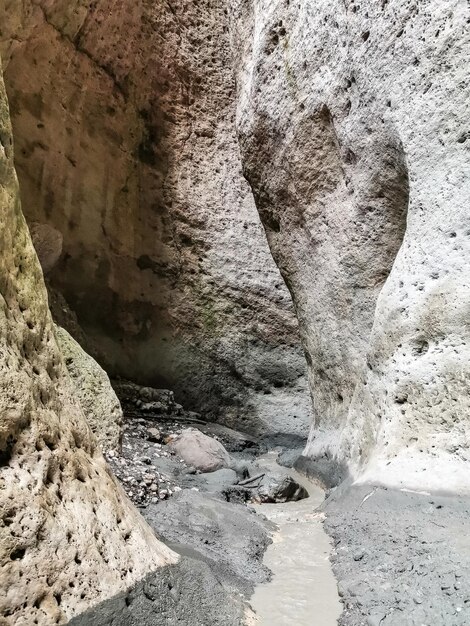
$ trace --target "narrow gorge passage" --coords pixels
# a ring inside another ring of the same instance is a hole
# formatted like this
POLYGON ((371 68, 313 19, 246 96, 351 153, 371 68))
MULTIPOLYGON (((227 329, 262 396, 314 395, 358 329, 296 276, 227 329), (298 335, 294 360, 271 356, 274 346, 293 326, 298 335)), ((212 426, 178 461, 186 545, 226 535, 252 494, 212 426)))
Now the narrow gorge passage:
MULTIPOLYGON (((272 580, 256 588, 250 602, 257 616, 255 623, 261 626, 311 626, 315 624, 323 626, 335 626, 341 613, 341 606, 336 580, 332 571, 330 560, 332 549, 331 541, 323 527, 324 513, 318 510, 324 499, 324 492, 320 487, 291 468, 288 474, 308 491, 308 498, 282 504, 268 504, 254 505, 255 509, 277 525, 273 537, 273 543, 268 547, 263 562, 272 571, 272 580)), ((268 470, 277 467, 276 458, 278 453, 272 453, 260 458, 259 465, 268 470)))
POLYGON ((470 622, 470 33, 470 1, 459 0, 0 0, 0 626, 409 626, 468 626, 470 622))

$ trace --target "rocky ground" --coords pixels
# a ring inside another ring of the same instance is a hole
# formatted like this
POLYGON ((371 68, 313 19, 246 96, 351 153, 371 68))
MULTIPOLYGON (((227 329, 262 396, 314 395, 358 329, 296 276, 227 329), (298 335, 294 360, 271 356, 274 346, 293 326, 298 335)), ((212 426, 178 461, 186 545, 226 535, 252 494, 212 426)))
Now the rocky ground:
POLYGON ((91 609, 69 622, 75 626, 149 626, 190 624, 194 626, 239 626, 250 620, 251 611, 247 602, 256 585, 268 581, 271 573, 263 564, 263 556, 276 526, 246 506, 247 502, 283 502, 302 498, 307 495, 304 489, 287 476, 284 470, 266 472, 257 462, 256 458, 275 445, 280 452, 286 452, 288 445, 300 445, 298 438, 281 437, 273 440, 257 441, 250 436, 219 425, 206 423, 201 415, 186 411, 174 401, 173 392, 141 387, 128 382, 114 381, 113 385, 122 404, 124 413, 124 428, 121 452, 108 452, 107 459, 130 499, 134 502, 160 539, 180 555, 179 563, 151 574, 127 591, 91 609), (204 472, 209 461, 214 471, 204 472))
MULTIPOLYGON (((219 425, 206 423, 201 415, 187 411, 175 403, 172 392, 138 387, 123 382, 113 384, 123 404, 125 419, 122 453, 108 453, 108 460, 127 493, 159 536, 183 557, 183 571, 197 563, 202 578, 208 578, 222 596, 249 598, 255 586, 268 580, 270 573, 262 562, 274 526, 246 506, 247 502, 282 501, 304 497, 300 486, 287 480, 281 469, 267 476, 259 457, 272 448, 279 450, 278 463, 290 466, 300 457, 302 442, 284 437, 258 441, 247 435, 219 425), (197 438, 207 436, 222 460, 220 468, 208 473, 200 470, 178 454, 175 443, 197 432, 197 438)), ((470 623, 470 588, 466 582, 470 576, 470 499, 391 490, 367 485, 353 488, 347 481, 331 491, 323 506, 326 517, 325 528, 334 541, 332 563, 344 609, 338 624, 345 626, 461 626, 470 623)), ((241 606, 228 606, 220 624, 239 624, 241 606)), ((114 601, 100 609, 98 624, 107 624, 118 609, 114 601)), ((172 607, 166 624, 178 623, 182 616, 172 607)), ((136 606, 145 605, 145 592, 136 590, 136 606)))
POLYGON ((280 502, 302 499, 308 495, 304 488, 291 479, 283 469, 266 471, 256 460, 268 450, 277 449, 288 466, 305 444, 299 437, 280 436, 261 440, 223 426, 206 422, 200 414, 188 411, 176 403, 172 391, 137 386, 126 381, 113 381, 113 386, 123 406, 124 418, 122 446, 120 452, 109 451, 105 457, 130 498, 161 539, 182 556, 207 564, 219 583, 231 594, 243 594, 248 598, 256 585, 269 580, 269 571, 261 563, 275 526, 247 507, 245 503, 280 502), (207 448, 202 451, 218 464, 210 467, 215 471, 205 471, 206 456, 194 455, 194 448, 207 448))
POLYGON ((186 410, 175 402, 172 391, 137 386, 128 382, 114 381, 113 385, 122 403, 125 417, 121 452, 107 452, 106 457, 114 473, 120 481, 130 499, 141 509, 158 504, 185 489, 213 493, 233 502, 262 502, 296 500, 306 496, 305 492, 281 470, 275 475, 269 475, 257 465, 256 458, 271 449, 277 449, 286 465, 291 464, 292 450, 296 456, 304 442, 300 437, 289 437, 285 435, 257 440, 249 435, 220 425, 206 422, 200 414, 186 410), (189 431, 202 432, 206 441, 215 440, 226 456, 216 471, 204 471, 204 467, 197 467, 177 453, 177 442, 189 431))

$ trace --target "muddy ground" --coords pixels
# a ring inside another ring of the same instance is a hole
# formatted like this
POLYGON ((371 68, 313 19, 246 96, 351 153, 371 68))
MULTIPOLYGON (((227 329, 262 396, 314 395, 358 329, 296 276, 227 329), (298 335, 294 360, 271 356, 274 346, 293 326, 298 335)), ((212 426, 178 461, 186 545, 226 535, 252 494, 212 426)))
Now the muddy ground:
MULTIPOLYGON (((255 514, 239 497, 237 483, 261 470, 256 460, 270 450, 277 450, 279 463, 291 467, 301 454, 304 442, 300 438, 283 436, 259 441, 245 434, 205 422, 202 416, 186 411, 173 402, 171 391, 156 401, 137 401, 132 388, 127 395, 120 390, 126 416, 122 453, 107 458, 128 494, 161 539, 181 555, 180 564, 157 571, 125 593, 105 602, 70 622, 75 626, 233 626, 256 622, 247 619, 248 601, 256 586, 269 580, 270 572, 263 563, 263 557, 276 527, 261 515, 255 514), (231 454, 232 466, 210 474, 201 474, 173 454, 167 444, 187 426, 195 427, 220 440, 231 454)), ((392 490, 368 485, 352 486, 348 480, 331 490, 319 510, 325 517, 325 529, 334 542, 331 558, 343 607, 339 626, 464 626, 470 623, 470 499, 444 495, 436 496, 392 490)), ((313 618, 296 626, 324 626, 313 618)), ((298 468, 310 474, 308 461, 301 459, 298 468)))

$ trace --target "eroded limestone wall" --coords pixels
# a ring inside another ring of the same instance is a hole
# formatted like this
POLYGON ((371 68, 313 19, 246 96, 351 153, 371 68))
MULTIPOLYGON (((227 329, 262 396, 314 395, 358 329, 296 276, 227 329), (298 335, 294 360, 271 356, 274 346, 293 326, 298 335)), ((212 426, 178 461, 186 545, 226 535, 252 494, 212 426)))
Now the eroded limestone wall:
POLYGON ((213 0, 154 2, 24 0, 7 4, 1 27, 7 79, 17 150, 16 161, 28 221, 53 225, 63 236, 63 254, 50 275, 51 284, 62 292, 77 315, 94 354, 109 372, 175 390, 178 399, 190 407, 202 409, 244 429, 306 432, 310 411, 304 362, 289 294, 268 250, 249 187, 243 179, 234 124, 235 96, 225 6, 213 0))
POLYGON ((469 329, 466 320, 468 305, 469 220, 467 207, 470 200, 468 66, 470 58, 469 5, 462 1, 321 1, 258 0, 230 2, 232 45, 237 75, 238 127, 243 164, 275 259, 293 295, 307 358, 314 405, 314 423, 306 453, 316 459, 345 461, 354 476, 394 485, 423 488, 468 490, 469 329))
POLYGON ((124 589, 147 573, 176 560, 177 556, 159 542, 126 497, 108 469, 77 402, 73 398, 71 384, 55 340, 42 274, 21 210, 17 180, 13 164, 13 143, 7 103, 3 83, 0 79, 0 460, 0 612, 2 624, 20 626, 62 624, 70 617, 124 589))

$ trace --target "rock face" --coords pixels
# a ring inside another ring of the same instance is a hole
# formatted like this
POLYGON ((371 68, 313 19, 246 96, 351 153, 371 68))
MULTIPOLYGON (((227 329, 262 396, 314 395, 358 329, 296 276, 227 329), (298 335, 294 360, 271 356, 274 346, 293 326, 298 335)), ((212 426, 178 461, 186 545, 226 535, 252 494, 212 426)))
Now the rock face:
POLYGON ((237 77, 239 135, 244 172, 251 185, 273 255, 293 296, 307 359, 314 404, 314 423, 306 453, 314 459, 347 463, 355 478, 414 488, 470 490, 468 431, 469 393, 468 267, 470 227, 467 208, 470 197, 468 77, 464 69, 470 57, 469 8, 465 3, 365 1, 359 3, 324 0, 313 3, 257 0, 231 3, 231 33, 237 77))
POLYGON ((270 255, 248 185, 242 175, 234 121, 235 101, 226 12, 220 2, 205 0, 189 6, 185 0, 148 2, 140 0, 119 7, 112 1, 21 0, 7 5, 1 17, 6 83, 10 99, 17 150, 16 159, 27 220, 54 227, 63 236, 63 253, 48 277, 77 314, 92 352, 108 372, 149 385, 174 389, 178 402, 246 430, 306 433, 311 413, 303 357, 298 344, 298 331, 289 295, 270 255))
POLYGON ((62 253, 63 247, 63 238, 61 232, 46 224, 33 222, 29 224, 29 228, 33 244, 43 271, 45 275, 49 273, 58 262, 62 253))
POLYGON ((151 571, 177 560, 177 556, 159 542, 127 499, 109 471, 79 406, 72 398, 73 390, 55 339, 42 275, 21 210, 16 176, 13 165, 13 146, 7 103, 3 84, 0 80, 0 295, 0 589, 0 614, 4 625, 26 626, 59 623, 122 590, 151 571))
POLYGON ((89 425, 103 451, 115 450, 119 448, 122 435, 122 419, 123 415, 120 403, 106 373, 91 356, 90 357, 66 331, 55 324, 54 329, 57 342, 73 384, 74 394, 80 404, 89 425))

